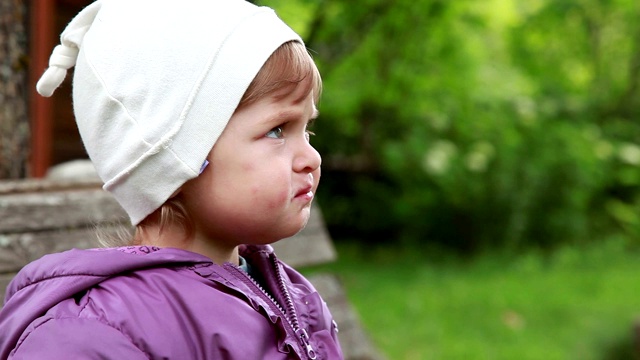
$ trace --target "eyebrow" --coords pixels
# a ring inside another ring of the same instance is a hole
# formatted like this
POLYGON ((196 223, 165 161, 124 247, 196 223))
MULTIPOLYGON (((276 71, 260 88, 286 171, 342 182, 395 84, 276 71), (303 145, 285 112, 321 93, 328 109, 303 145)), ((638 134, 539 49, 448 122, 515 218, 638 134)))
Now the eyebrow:
MULTIPOLYGON (((266 120, 266 123, 277 123, 286 120, 294 119, 298 119, 301 117, 301 113, 296 111, 284 111, 277 114, 277 115, 266 120)), ((317 119, 319 115, 319 111, 314 107, 313 113, 312 113, 311 117, 307 120, 307 124, 311 124, 317 119)))

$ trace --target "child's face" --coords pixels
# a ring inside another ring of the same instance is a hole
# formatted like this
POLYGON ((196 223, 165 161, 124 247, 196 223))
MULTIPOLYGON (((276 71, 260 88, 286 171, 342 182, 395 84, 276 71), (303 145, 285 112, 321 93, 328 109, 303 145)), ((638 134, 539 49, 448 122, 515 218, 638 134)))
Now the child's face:
POLYGON ((270 243, 294 235, 306 225, 310 214, 310 207, 319 182, 321 158, 318 152, 310 145, 307 130, 307 123, 317 116, 312 94, 305 96, 303 83, 294 89, 290 88, 259 100, 236 111, 208 157, 210 165, 198 178, 187 184, 183 192, 186 206, 196 225, 196 235, 207 241, 221 242, 228 245, 270 243))

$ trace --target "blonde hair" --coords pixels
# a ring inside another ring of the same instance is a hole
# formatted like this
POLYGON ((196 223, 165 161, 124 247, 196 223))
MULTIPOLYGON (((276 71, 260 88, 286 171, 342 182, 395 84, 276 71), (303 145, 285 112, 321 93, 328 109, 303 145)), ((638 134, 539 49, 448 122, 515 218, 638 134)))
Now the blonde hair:
POLYGON ((322 91, 322 80, 318 70, 309 53, 302 43, 295 41, 291 41, 283 44, 270 56, 249 86, 239 103, 238 108, 242 108, 251 104, 265 96, 289 86, 303 83, 306 87, 304 93, 305 96, 313 91, 314 101, 317 104, 322 91), (310 81, 304 82, 308 77, 311 77, 310 81))
MULTIPOLYGON (((291 41, 283 44, 269 57, 249 86, 238 104, 237 109, 248 106, 265 97, 289 86, 297 86, 301 84, 305 86, 304 97, 313 91, 314 101, 317 105, 322 91, 322 79, 314 62, 303 43, 291 41)), ((155 223, 159 225, 159 231, 162 232, 167 226, 176 224, 182 227, 186 239, 191 237, 195 231, 195 227, 184 205, 181 195, 179 194, 168 200, 159 208, 142 221, 136 228, 132 237, 129 231, 120 231, 113 236, 109 236, 103 232, 99 232, 99 241, 106 246, 115 246, 138 245, 142 235, 148 226, 155 223)))

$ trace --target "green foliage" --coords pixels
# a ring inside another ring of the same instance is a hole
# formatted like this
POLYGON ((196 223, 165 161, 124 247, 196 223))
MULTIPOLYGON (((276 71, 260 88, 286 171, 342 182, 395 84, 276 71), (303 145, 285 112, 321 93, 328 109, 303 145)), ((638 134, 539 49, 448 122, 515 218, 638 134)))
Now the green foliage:
POLYGON ((492 247, 550 247, 561 242, 584 242, 612 233, 640 239, 640 21, 640 2, 629 0, 541 0, 526 2, 511 0, 471 1, 416 0, 302 1, 263 2, 277 7, 285 20, 295 19, 323 73, 325 86, 314 143, 323 155, 323 184, 318 198, 335 237, 348 236, 370 240, 399 239, 408 243, 430 243, 469 252, 492 247))

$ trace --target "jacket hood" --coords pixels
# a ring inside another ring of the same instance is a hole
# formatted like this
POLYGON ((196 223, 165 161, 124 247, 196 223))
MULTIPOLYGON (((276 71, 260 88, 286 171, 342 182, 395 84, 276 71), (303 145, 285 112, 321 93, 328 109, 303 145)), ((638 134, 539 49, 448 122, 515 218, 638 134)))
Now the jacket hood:
POLYGON ((25 266, 16 276, 7 288, 4 307, 0 313, 0 359, 6 358, 30 323, 42 315, 59 302, 92 287, 109 278, 122 273, 158 266, 166 266, 170 264, 183 265, 192 265, 200 263, 211 263, 210 259, 202 255, 183 250, 170 248, 154 249, 143 247, 81 250, 76 249, 60 253, 47 255, 25 266), (144 256, 135 256, 136 252, 147 254, 144 256))

